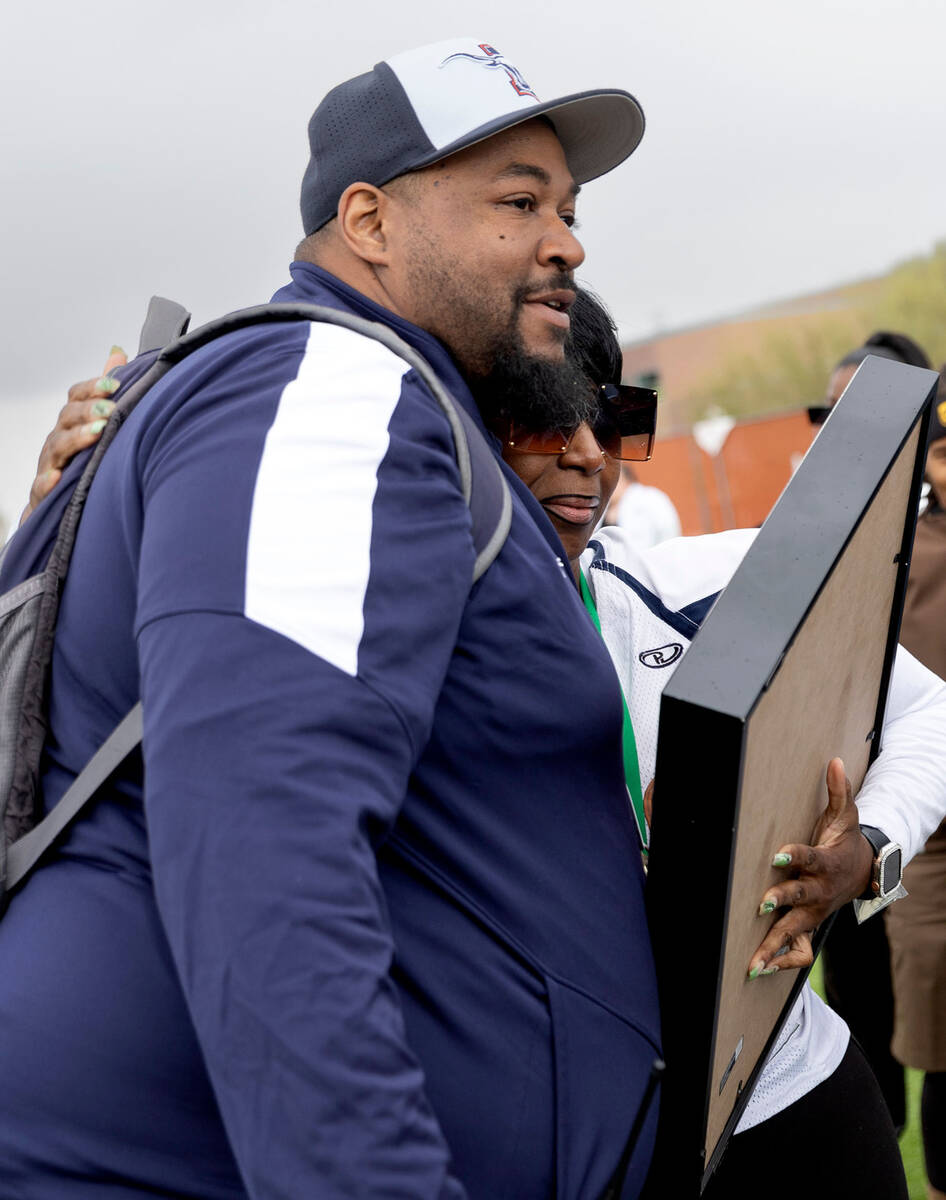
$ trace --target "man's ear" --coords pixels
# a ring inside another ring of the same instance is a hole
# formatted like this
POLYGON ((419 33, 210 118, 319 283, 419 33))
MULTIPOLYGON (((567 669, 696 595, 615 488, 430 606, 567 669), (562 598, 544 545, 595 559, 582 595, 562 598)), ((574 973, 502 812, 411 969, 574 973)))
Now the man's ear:
POLYGON ((337 212, 337 231, 341 239, 350 251, 363 261, 376 265, 385 265, 388 250, 385 221, 389 198, 382 189, 364 182, 352 183, 341 195, 337 212))

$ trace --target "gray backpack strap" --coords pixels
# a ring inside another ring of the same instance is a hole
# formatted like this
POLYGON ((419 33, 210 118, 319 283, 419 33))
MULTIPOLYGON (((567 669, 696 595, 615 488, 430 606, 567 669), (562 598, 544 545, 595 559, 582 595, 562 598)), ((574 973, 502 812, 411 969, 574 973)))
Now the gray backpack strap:
POLYGON ((153 296, 150 301, 145 320, 142 326, 137 353, 138 355, 161 348, 182 336, 186 332, 192 315, 178 303, 160 296, 153 296))
POLYGON ((500 465, 475 421, 450 395, 425 359, 386 325, 328 307, 298 303, 271 303, 241 310, 204 325, 166 347, 157 361, 167 368, 202 346, 227 333, 251 326, 297 320, 315 321, 342 326, 381 343, 408 363, 418 374, 435 397, 451 426, 464 497, 471 510, 476 555, 472 582, 476 582, 498 555, 511 527, 512 507, 511 494, 500 465))
POLYGON ((480 578, 497 556, 509 532, 512 516, 512 503, 510 490, 500 467, 480 430, 465 409, 456 404, 455 409, 464 431, 469 459, 470 491, 467 500, 471 512, 473 541, 476 552, 473 574, 474 583, 480 578))
POLYGON ((49 814, 36 826, 7 848, 5 890, 8 894, 28 874, 39 859, 78 814, 89 800, 135 748, 140 744, 142 736, 142 709, 139 701, 129 712, 100 747, 49 814))

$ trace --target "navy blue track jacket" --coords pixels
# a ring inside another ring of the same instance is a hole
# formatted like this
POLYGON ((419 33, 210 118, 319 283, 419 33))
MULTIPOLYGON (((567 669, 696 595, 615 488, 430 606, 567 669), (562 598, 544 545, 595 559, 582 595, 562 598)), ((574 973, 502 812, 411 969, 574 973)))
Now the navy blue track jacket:
MULTIPOLYGON (((0 1196, 32 1198, 175 1197, 325 1200, 338 1197, 596 1198, 618 1162, 658 1047, 656 990, 644 919, 641 866, 621 770, 621 694, 605 648, 585 614, 545 515, 513 475, 514 521, 501 555, 471 591, 472 532, 446 418, 416 374, 387 349, 344 328, 306 323, 238 331, 199 351, 152 389, 116 437, 91 490, 63 600, 54 663, 43 794, 50 807, 141 691, 145 715, 144 755, 127 766, 12 902, 0 926, 0 1196)), ((476 414, 472 398, 441 344, 316 268, 295 263, 292 282, 274 298, 332 305, 386 323, 426 357, 457 401, 476 414)), ((50 535, 56 492, 13 539, 0 584, 16 582, 50 535)), ((650 1154, 652 1112, 624 1192, 636 1196, 650 1154)))

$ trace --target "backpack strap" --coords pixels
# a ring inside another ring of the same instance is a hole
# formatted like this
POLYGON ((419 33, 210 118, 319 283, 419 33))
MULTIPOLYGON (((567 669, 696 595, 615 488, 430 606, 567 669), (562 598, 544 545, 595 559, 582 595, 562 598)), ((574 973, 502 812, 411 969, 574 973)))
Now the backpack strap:
POLYGON ((466 437, 470 476, 467 502, 471 512, 473 541, 476 554, 473 571, 473 583, 477 582, 498 555, 510 529, 512 513, 511 493, 500 468, 482 433, 466 410, 457 404, 455 410, 466 437))
POLYGON ((153 296, 150 301, 145 320, 141 330, 137 354, 141 355, 147 352, 160 349, 182 336, 187 330, 191 315, 183 306, 174 301, 158 296, 153 296))
POLYGON ((165 363, 165 370, 199 348, 230 332, 256 325, 302 320, 333 324, 348 328, 381 343, 408 363, 417 373, 437 400, 451 427, 464 497, 471 510, 474 546, 476 551, 472 583, 477 581, 499 553, 510 529, 512 513, 511 494, 499 463, 477 424, 461 405, 456 403, 422 355, 384 324, 321 305, 284 302, 256 306, 234 312, 202 326, 165 347, 155 364, 165 363))
POLYGON ((140 743, 142 738, 142 707, 139 701, 129 712, 99 748, 48 815, 36 826, 7 848, 5 889, 8 893, 21 882, 39 859, 117 768, 140 743))
MULTIPOLYGON (((166 332, 174 337, 143 372, 127 385, 69 500, 46 570, 57 582, 43 598, 43 632, 31 661, 23 705, 38 709, 27 714, 37 735, 45 732, 45 723, 37 705, 41 705, 61 594, 85 502, 99 464, 123 422, 148 390, 172 368, 195 351, 230 332, 258 325, 291 321, 317 321, 345 327, 380 342, 408 363, 427 385, 447 418, 452 431, 463 494, 470 509, 475 557, 471 585, 477 582, 501 550, 512 523, 511 493, 496 457, 473 418, 454 401, 424 358, 385 325, 322 306, 286 303, 262 305, 229 314, 185 334, 190 316, 179 304, 153 296, 142 331, 139 352, 152 354, 166 332)), ((139 701, 112 732, 52 810, 34 828, 7 847, 3 889, 7 894, 24 879, 42 856, 142 740, 142 713, 139 701)), ((24 778, 13 786, 29 787, 33 780, 24 778)))

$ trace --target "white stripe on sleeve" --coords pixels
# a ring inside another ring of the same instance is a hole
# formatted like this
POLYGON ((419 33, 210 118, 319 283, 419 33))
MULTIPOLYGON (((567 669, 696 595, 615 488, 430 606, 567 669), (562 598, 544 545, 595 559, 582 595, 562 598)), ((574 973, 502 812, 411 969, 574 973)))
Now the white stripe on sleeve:
POLYGON ((358 650, 364 627, 363 605, 369 578, 372 519, 378 468, 389 447, 388 425, 398 401, 407 363, 381 344, 345 328, 313 322, 296 378, 286 385, 265 442, 254 491, 246 558, 245 616, 293 640, 352 676, 357 673, 358 650))

